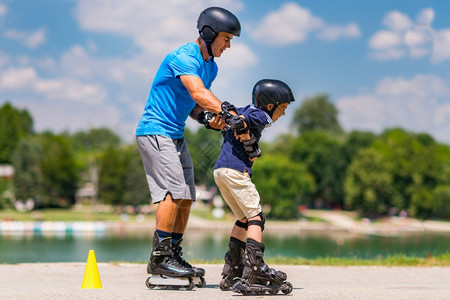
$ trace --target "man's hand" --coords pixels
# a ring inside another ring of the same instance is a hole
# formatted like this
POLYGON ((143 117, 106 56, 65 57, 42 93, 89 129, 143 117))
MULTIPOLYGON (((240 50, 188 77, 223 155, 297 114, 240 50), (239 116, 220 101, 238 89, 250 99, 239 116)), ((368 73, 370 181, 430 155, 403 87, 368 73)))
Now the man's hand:
POLYGON ((209 126, 213 129, 217 130, 221 130, 227 126, 227 125, 224 121, 220 116, 215 115, 211 120, 209 123, 209 126))

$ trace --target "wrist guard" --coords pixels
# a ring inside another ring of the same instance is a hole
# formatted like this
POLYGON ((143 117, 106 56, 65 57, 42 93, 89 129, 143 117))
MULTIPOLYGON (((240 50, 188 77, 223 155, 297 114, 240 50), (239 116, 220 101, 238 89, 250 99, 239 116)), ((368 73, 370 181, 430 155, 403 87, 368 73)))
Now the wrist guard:
POLYGON ((233 111, 237 114, 239 113, 238 112, 235 106, 230 103, 226 101, 221 104, 222 112, 218 114, 220 115, 228 126, 239 135, 242 134, 246 133, 250 130, 249 129, 245 127, 245 123, 243 118, 237 115, 233 115, 229 113, 229 111, 233 111))
POLYGON ((256 137, 252 134, 250 134, 251 138, 249 140, 245 140, 243 141, 244 149, 249 158, 260 157, 261 155, 262 154, 258 144, 257 141, 256 137))
POLYGON ((213 113, 206 111, 201 111, 198 116, 197 121, 198 123, 202 124, 208 129, 212 129, 217 131, 221 131, 218 129, 212 128, 209 124, 213 117, 217 115, 213 113))

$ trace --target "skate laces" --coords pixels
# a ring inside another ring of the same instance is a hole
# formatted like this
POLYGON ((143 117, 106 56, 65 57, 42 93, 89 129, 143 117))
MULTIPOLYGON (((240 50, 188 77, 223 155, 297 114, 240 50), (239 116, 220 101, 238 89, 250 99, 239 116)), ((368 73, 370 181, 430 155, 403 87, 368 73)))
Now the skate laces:
POLYGON ((166 262, 169 266, 170 265, 177 267, 186 267, 179 262, 181 261, 178 261, 177 257, 171 256, 173 257, 168 257, 166 258, 166 262))
POLYGON ((187 262, 182 256, 183 254, 182 249, 183 248, 179 246, 175 246, 173 249, 174 257, 178 260, 181 265, 188 268, 192 268, 192 265, 187 262))

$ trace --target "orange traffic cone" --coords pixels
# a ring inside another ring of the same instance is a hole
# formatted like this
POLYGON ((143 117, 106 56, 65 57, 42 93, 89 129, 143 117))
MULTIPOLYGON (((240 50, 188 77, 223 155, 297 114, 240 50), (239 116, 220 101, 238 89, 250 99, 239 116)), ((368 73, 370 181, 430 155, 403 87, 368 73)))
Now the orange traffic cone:
POLYGON ((90 250, 89 253, 85 270, 85 272, 81 288, 84 289, 102 289, 102 286, 98 269, 94 250, 90 250))

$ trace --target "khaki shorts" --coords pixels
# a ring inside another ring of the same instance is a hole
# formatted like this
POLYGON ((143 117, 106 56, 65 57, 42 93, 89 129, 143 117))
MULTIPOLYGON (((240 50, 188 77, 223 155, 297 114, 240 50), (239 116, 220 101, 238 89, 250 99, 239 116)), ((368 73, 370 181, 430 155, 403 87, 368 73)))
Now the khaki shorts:
POLYGON ((237 220, 242 220, 245 216, 248 220, 262 212, 259 194, 255 186, 251 180, 250 175, 246 172, 243 173, 234 169, 228 168, 220 168, 215 170, 214 171, 214 179, 220 191, 222 196, 232 210, 234 215, 237 220))

